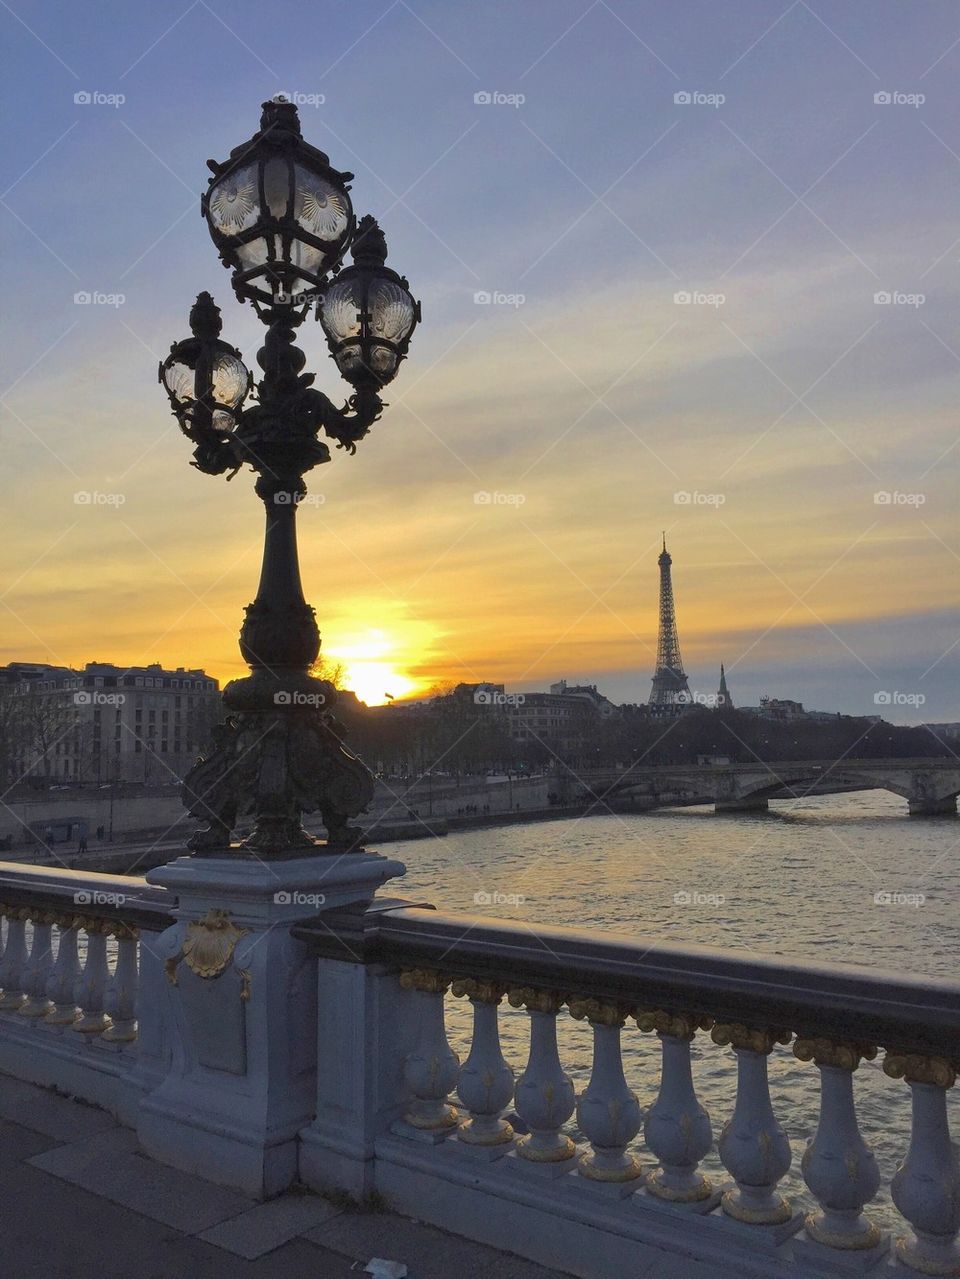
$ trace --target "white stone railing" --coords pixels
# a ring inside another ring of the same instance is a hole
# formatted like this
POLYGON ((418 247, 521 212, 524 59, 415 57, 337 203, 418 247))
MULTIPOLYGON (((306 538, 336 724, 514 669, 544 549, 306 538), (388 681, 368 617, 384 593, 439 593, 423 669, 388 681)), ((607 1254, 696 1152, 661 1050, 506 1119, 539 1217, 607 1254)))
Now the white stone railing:
POLYGON ((382 1195, 392 1206, 456 1232, 588 1279, 642 1275, 703 1279, 782 1279, 869 1272, 872 1276, 960 1275, 960 1169, 948 1126, 948 1095, 960 1066, 960 983, 752 957, 701 947, 667 946, 630 937, 446 914, 373 893, 403 867, 371 853, 266 863, 247 857, 183 858, 142 880, 0 863, 0 1071, 103 1105, 135 1129, 147 1155, 258 1196, 273 1195, 298 1180, 315 1189, 382 1195), (895 1209, 875 1210, 882 1174, 858 1123, 857 1068, 881 1054, 888 1089, 911 1093, 912 1130, 889 1188, 895 1209), (818 1074, 819 1115, 790 1113, 771 1100, 767 1063, 788 1051, 818 1074), (794 1196, 788 1132, 817 1126, 800 1163, 806 1191, 794 1196), (711 1118, 695 1084, 703 1068, 730 1090, 711 1118), (500 1047, 503 1009, 527 1028, 511 1064, 500 1047), (573 1062, 569 1026, 589 1029, 593 1064, 573 1062), (462 1062, 447 1040, 451 1025, 466 1047, 462 1062))
POLYGON ((653 1259, 665 1251, 697 1258, 717 1276, 876 1273, 960 1275, 960 1166, 950 1141, 946 1098, 960 1067, 960 984, 847 968, 744 958, 707 948, 646 945, 633 938, 523 925, 376 902, 369 911, 335 912, 293 931, 319 954, 320 1023, 317 1120, 303 1136, 301 1174, 309 1184, 378 1191, 396 1206, 441 1226, 587 1277, 659 1273, 653 1259), (853 1079, 859 1066, 881 1051, 890 1089, 907 1086, 912 1096, 912 1133, 890 1190, 902 1227, 889 1233, 869 1215, 882 1178, 858 1122, 853 1079), (775 1113, 768 1084, 768 1058, 790 1050, 819 1073, 819 1121, 801 1162, 810 1205, 793 1205, 780 1186, 793 1161, 786 1131, 798 1118, 775 1113), (728 1110, 711 1120, 694 1087, 690 1049, 697 1036, 715 1055, 707 1069, 736 1057, 728 1110), (653 1102, 644 1109, 622 1066, 621 1042, 626 1035, 658 1040, 659 1082, 653 1102), (557 1021, 568 1015, 590 1026, 593 1067, 579 1097, 558 1046, 557 1021), (504 1004, 526 1011, 530 1023, 526 1061, 505 1062, 498 1025, 504 1004), (449 999, 466 999, 473 1006, 469 1050, 462 1063, 448 1042, 449 999), (716 1179, 702 1169, 721 1121, 716 1149, 726 1176, 716 1179))
POLYGON ((141 1085, 138 1075, 138 1017, 141 953, 150 958, 150 939, 172 922, 167 893, 136 878, 0 863, 0 1070, 106 1106, 128 1122, 134 1123, 141 1085))

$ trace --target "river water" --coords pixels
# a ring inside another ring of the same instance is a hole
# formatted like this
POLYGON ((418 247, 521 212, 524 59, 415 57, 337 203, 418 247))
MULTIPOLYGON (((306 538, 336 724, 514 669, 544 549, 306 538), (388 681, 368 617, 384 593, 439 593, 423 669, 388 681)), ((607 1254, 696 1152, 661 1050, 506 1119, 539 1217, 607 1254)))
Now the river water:
MULTIPOLYGON (((863 965, 916 975, 957 976, 960 951, 960 820, 908 818, 904 800, 881 791, 771 804, 769 814, 717 815, 707 808, 602 816, 453 833, 441 839, 390 844, 383 851, 407 863, 407 874, 383 890, 432 902, 436 907, 542 923, 626 932, 650 940, 708 944, 742 952, 863 965)), ((889 1202, 887 1186, 909 1140, 909 1088, 882 1075, 882 1054, 856 1072, 855 1087, 861 1127, 880 1164, 884 1182, 872 1212, 889 1226, 899 1220, 889 1202)), ((816 1128, 819 1091, 815 1066, 795 1060, 790 1048, 778 1048, 770 1058, 771 1095, 778 1118, 790 1137, 796 1158, 784 1185, 802 1204, 810 1201, 799 1174, 800 1155, 816 1128)), ((734 1053, 716 1048, 702 1032, 694 1043, 694 1081, 717 1134, 734 1107, 734 1053)), ((623 1037, 626 1079, 646 1106, 655 1099, 659 1074, 659 1041, 629 1023, 623 1037)), ((561 1057, 579 1092, 589 1079, 591 1036, 587 1026, 562 1015, 558 1022, 561 1057)), ((503 1008, 501 1025, 504 1053, 517 1071, 523 1069, 527 1042, 525 1013, 503 1008)), ((451 1042, 462 1058, 469 1047, 469 1002, 449 999, 448 1029, 451 1042)), ((954 1136, 960 1136, 959 1088, 951 1094, 954 1136)), ((725 1177, 714 1151, 704 1165, 725 1177)))

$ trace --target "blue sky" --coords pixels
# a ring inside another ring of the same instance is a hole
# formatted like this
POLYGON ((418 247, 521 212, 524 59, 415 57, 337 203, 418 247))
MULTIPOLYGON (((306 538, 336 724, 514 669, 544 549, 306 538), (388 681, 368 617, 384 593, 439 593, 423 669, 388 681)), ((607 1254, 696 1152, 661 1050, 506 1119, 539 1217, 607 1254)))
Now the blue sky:
MULTIPOLYGON (((519 3, 199 3, 187 6, 4 4, 5 183, 5 280, 3 476, 14 531, 3 550, 5 660, 186 660, 236 675, 236 620, 255 583, 260 521, 246 481, 222 486, 194 472, 155 381, 157 360, 183 334, 194 294, 209 287, 223 307, 225 336, 254 360, 260 326, 234 299, 198 213, 207 157, 222 158, 256 129, 261 100, 283 90, 300 97, 304 135, 355 175, 354 204, 381 217, 396 265, 423 301, 425 317, 382 420, 353 460, 339 455, 311 484, 323 503, 301 515, 305 585, 319 612, 328 651, 398 683, 496 677, 517 688, 587 678, 621 700, 645 699, 655 650, 657 539, 666 527, 674 557, 682 645, 694 685, 713 689, 721 657, 741 702, 769 693, 870 714, 878 691, 901 690, 927 699, 899 718, 960 719, 957 518, 960 208, 960 10, 948 3, 519 3), (78 509, 76 491, 122 493, 123 503, 78 509), (81 291, 124 297, 120 305, 74 303, 81 291), (478 491, 515 499, 478 504, 478 491)), ((346 395, 311 321, 301 342, 326 391, 346 395)))

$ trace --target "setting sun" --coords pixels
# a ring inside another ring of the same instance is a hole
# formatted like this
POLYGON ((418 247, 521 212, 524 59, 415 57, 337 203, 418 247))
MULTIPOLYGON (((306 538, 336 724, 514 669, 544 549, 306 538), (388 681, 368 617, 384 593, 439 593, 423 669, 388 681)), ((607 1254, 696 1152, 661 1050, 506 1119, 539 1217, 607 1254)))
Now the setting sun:
POLYGON ((420 682, 399 670, 404 664, 399 652, 401 645, 398 638, 380 629, 371 629, 347 637, 330 655, 330 661, 343 665, 343 685, 355 693, 359 699, 369 705, 378 705, 394 698, 400 699, 420 691, 420 682))

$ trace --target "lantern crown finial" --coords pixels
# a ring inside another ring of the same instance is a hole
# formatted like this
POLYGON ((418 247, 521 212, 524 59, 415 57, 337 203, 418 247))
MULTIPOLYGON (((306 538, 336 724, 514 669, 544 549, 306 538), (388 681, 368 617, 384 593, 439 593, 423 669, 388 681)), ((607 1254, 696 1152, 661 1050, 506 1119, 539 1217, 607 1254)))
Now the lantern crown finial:
POLYGON ((288 100, 284 95, 280 94, 262 104, 260 127, 261 132, 281 132, 293 134, 297 137, 302 136, 297 106, 288 100))
POLYGON ((376 219, 367 213, 359 222, 351 249, 352 260, 359 266, 381 266, 386 262, 387 248, 385 236, 376 219))
POLYGON ((210 292, 204 291, 198 295, 195 303, 190 312, 189 321, 192 333, 196 338, 209 340, 219 337, 222 329, 221 313, 210 292))

